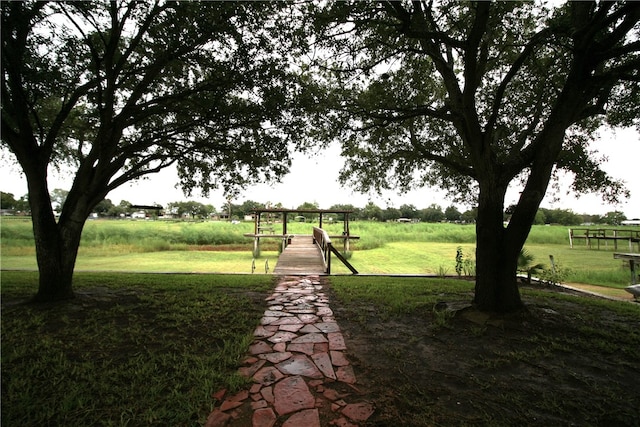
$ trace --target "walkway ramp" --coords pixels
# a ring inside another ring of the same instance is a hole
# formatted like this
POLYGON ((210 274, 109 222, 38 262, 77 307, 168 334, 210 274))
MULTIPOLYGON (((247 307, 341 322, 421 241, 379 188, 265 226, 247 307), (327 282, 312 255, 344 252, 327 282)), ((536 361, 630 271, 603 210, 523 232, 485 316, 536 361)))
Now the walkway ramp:
POLYGON ((320 248, 314 243, 312 235, 299 235, 291 237, 291 241, 279 256, 277 263, 273 271, 274 274, 283 275, 297 275, 320 274, 326 274, 326 269, 320 248))

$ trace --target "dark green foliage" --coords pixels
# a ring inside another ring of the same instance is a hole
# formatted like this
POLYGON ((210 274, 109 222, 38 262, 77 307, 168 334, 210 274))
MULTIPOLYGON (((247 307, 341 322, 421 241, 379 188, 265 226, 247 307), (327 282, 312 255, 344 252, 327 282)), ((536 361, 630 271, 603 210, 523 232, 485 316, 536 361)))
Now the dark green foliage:
POLYGON ((42 299, 72 298, 71 280, 84 221, 114 188, 175 164, 181 185, 187 193, 198 187, 206 195, 210 189, 222 187, 230 194, 249 183, 275 180, 287 172, 290 164, 289 144, 304 123, 297 113, 299 82, 289 66, 297 48, 294 28, 283 24, 289 5, 284 3, 202 2, 2 2, 2 144, 12 152, 28 180, 39 269, 42 275, 38 297, 42 299), (64 166, 73 170, 73 187, 60 190, 53 201, 47 191, 47 168, 64 166), (51 209, 52 200, 61 217, 56 220, 51 209))
POLYGON ((550 10, 536 2, 385 2, 332 2, 318 4, 315 19, 318 44, 331 53, 316 61, 323 73, 316 83, 327 88, 318 112, 314 112, 314 135, 326 140, 339 139, 347 160, 341 179, 362 190, 406 189, 432 185, 448 190, 453 197, 477 206, 477 265, 476 302, 481 309, 507 311, 522 308, 515 277, 518 255, 525 242, 550 183, 559 178, 558 170, 569 172, 575 192, 598 191, 606 201, 616 201, 629 193, 623 184, 601 170, 602 159, 588 146, 605 120, 626 125, 637 122, 637 107, 622 114, 625 103, 638 97, 640 60, 639 30, 640 6, 632 2, 570 2, 550 10), (503 225, 505 194, 510 186, 522 185, 521 196, 511 212, 508 228, 503 225))

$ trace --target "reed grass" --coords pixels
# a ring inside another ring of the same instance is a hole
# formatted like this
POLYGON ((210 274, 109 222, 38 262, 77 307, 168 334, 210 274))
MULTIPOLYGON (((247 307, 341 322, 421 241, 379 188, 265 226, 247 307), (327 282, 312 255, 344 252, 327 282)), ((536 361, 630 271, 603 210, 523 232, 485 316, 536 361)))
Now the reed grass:
MULTIPOLYGON (((160 220, 156 221, 133 220, 91 220, 86 223, 83 233, 82 247, 107 247, 115 245, 129 245, 141 252, 148 252, 156 250, 169 250, 181 245, 248 245, 251 240, 243 235, 254 231, 252 222, 231 223, 218 221, 186 222, 160 220)), ((373 249, 394 242, 409 242, 466 243, 475 243, 475 226, 447 223, 387 223, 367 221, 351 221, 350 226, 350 234, 360 236, 359 240, 354 242, 355 247, 362 250, 373 249)), ((2 220, 0 231, 3 249, 24 246, 33 246, 33 238, 30 220, 26 219, 2 220)), ((527 244, 568 244, 568 228, 561 226, 533 226, 527 244)), ((287 223, 287 232, 291 234, 311 234, 311 227, 318 223, 287 223)), ((322 225, 330 234, 337 235, 342 234, 343 228, 342 222, 326 222, 322 225)), ((282 233, 282 223, 273 224, 275 234, 282 233)))

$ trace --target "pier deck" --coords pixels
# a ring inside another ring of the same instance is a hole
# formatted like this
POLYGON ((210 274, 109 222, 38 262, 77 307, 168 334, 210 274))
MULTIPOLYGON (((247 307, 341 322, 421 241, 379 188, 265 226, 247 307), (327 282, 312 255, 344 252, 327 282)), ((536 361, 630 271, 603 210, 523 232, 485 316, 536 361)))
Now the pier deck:
POLYGON ((288 244, 279 257, 276 265, 273 271, 274 274, 283 275, 289 275, 326 274, 326 269, 320 248, 313 242, 313 236, 309 235, 296 235, 291 237, 291 243, 288 244))

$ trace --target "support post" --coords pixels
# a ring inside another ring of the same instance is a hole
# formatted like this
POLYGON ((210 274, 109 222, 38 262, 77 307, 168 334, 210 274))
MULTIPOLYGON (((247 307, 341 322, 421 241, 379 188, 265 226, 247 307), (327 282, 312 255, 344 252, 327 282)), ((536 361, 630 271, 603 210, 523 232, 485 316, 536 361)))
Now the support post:
POLYGON ((283 236, 286 236, 287 234, 287 212, 283 212, 283 236))
POLYGON ((283 252, 284 251, 288 244, 287 233, 287 212, 283 212, 282 215, 282 219, 283 223, 282 228, 282 242, 281 246, 283 252))
POLYGON ((344 237, 343 242, 344 250, 345 254, 349 252, 350 248, 350 242, 349 235, 350 237, 349 222, 349 213, 345 213, 344 216, 344 221, 343 226, 344 230, 343 233, 344 237))
POLYGON ((573 248, 573 241, 572 236, 573 238, 573 233, 572 229, 569 229, 569 236, 570 244, 570 248, 573 248))
POLYGON ((258 237, 254 237, 253 254, 253 256, 254 258, 258 256, 260 252, 260 238, 258 237))
POLYGON ((254 234, 258 234, 260 219, 261 212, 260 211, 256 211, 255 213, 254 222, 254 234))

